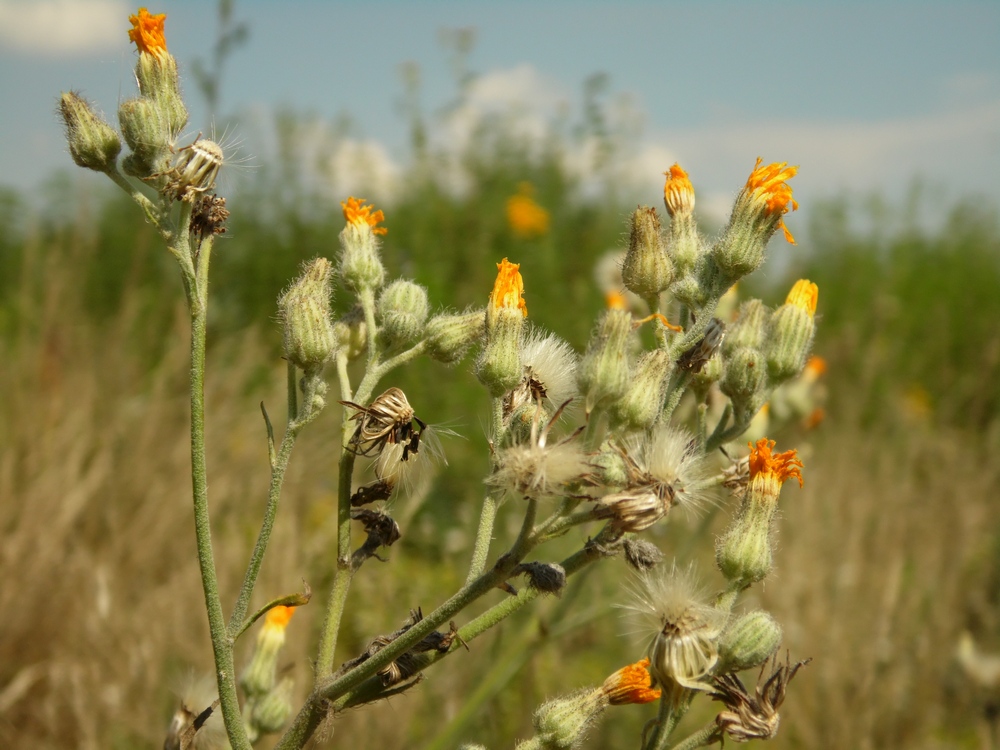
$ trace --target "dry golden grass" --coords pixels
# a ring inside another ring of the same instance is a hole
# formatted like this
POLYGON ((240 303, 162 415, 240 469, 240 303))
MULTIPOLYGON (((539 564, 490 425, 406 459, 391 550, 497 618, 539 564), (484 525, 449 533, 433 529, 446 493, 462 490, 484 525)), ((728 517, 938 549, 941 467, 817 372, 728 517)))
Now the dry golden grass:
MULTIPOLYGON (((67 276, 45 299, 24 329, 2 352, 0 515, 0 746, 41 748, 159 748, 178 686, 189 669, 210 672, 209 643, 194 549, 187 437, 187 334, 180 308, 170 329, 138 331, 122 325, 99 328, 83 322, 67 276), (151 373, 133 343, 140 337, 164 337, 170 343, 151 373)), ((894 748, 986 747, 988 691, 969 684, 955 666, 953 652, 960 632, 970 628, 986 647, 999 644, 1000 467, 989 454, 997 439, 961 430, 944 431, 919 420, 897 430, 882 424, 862 430, 858 416, 847 413, 826 423, 806 458, 806 489, 786 489, 775 578, 752 597, 784 622, 792 658, 815 658, 792 685, 776 747, 894 748)), ((541 616, 526 613, 435 670, 411 694, 343 716, 334 736, 355 746, 420 747, 458 718, 477 685, 489 681, 477 706, 456 736, 500 749, 529 731, 530 711, 546 696, 597 682, 636 649, 618 634, 626 628, 612 609, 625 568, 613 562, 558 600, 543 602, 541 616)), ((231 606, 264 504, 267 483, 265 443, 257 402, 265 399, 277 427, 284 402, 284 367, 261 342, 268 330, 213 344, 207 389, 213 529, 225 605, 231 606)), ((332 410, 299 442, 256 601, 297 590, 307 576, 319 597, 292 622, 287 660, 304 691, 330 567, 336 422, 332 410)), ((394 629, 411 605, 433 606, 461 579, 468 541, 449 537, 435 560, 418 546, 395 548, 393 564, 370 563, 356 582, 340 651, 345 659, 375 633, 394 629), (414 560, 431 574, 413 576, 414 560)), ((616 715, 595 735, 593 747, 631 746, 646 715, 633 707, 616 715)), ((414 518, 417 539, 434 539, 429 517, 414 518)), ((665 539, 672 546, 684 531, 673 529, 665 539)), ((710 540, 704 540, 702 558, 710 561, 710 540)), ((473 507, 454 511, 473 520, 473 507)))

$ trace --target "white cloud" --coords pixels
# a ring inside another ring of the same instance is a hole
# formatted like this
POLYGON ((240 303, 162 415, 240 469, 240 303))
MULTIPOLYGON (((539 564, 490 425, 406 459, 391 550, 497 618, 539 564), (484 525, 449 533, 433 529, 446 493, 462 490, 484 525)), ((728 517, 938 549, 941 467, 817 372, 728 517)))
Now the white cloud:
POLYGON ((96 52, 120 46, 128 28, 129 5, 119 0, 0 0, 0 45, 31 55, 57 56, 96 52))

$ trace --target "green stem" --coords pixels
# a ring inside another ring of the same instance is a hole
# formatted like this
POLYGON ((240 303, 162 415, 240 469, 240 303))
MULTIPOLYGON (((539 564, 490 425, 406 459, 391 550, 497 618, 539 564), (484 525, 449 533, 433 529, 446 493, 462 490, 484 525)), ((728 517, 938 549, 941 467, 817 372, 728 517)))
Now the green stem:
POLYGON ((702 728, 674 746, 671 750, 692 750, 714 744, 722 741, 722 733, 718 726, 713 722, 702 728))
POLYGON ((692 378, 692 373, 675 367, 670 376, 665 403, 661 415, 661 420, 664 424, 669 421, 672 415, 692 378))
POLYGON ((644 750, 665 750, 668 746, 670 737, 679 722, 686 713, 690 705, 690 690, 679 695, 668 690, 664 689, 656 726, 652 735, 645 745, 644 750))
MULTIPOLYGON (((198 556, 216 669, 217 685, 225 725, 233 750, 249 750, 251 746, 243 723, 236 691, 236 682, 232 646, 222 609, 212 545, 208 497, 205 432, 205 410, 204 385, 207 327, 207 304, 208 258, 211 247, 206 241, 201 250, 202 260, 199 264, 200 274, 189 298, 192 319, 191 330, 191 446, 193 501, 198 556)), ((189 247, 187 221, 181 225, 180 237, 184 239, 177 250, 184 253, 189 247)))
POLYGON ((479 524, 476 535, 470 568, 465 582, 467 586, 484 571, 489 552, 498 505, 498 500, 492 492, 486 495, 481 512, 479 524))
MULTIPOLYGON (((338 529, 337 568, 335 573, 325 619, 322 627, 316 665, 317 681, 332 675, 339 629, 346 605, 347 596, 353 574, 351 559, 351 533, 350 500, 355 455, 348 450, 344 450, 341 457, 338 493, 338 529)), ((345 446, 348 438, 344 437, 345 446)))
POLYGON ((298 410, 297 393, 298 389, 297 382, 297 370, 295 365, 290 361, 286 361, 287 419, 287 423, 291 423, 297 416, 298 410))

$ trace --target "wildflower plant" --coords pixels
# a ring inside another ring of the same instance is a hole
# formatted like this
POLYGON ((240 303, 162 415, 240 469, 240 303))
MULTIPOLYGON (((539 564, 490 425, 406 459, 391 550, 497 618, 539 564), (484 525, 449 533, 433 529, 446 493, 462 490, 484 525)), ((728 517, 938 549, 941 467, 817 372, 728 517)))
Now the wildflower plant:
MULTIPOLYGON (((518 264, 501 258, 493 290, 483 290, 484 308, 433 313, 426 289, 408 279, 389 280, 380 249, 387 216, 363 199, 349 196, 341 205, 344 219, 337 253, 308 262, 276 301, 287 371, 287 414, 281 440, 264 410, 271 475, 266 510, 238 592, 220 591, 210 530, 205 437, 204 377, 211 255, 228 213, 214 183, 227 158, 218 144, 199 137, 185 145, 181 139, 187 119, 175 61, 167 49, 163 17, 142 9, 131 18, 139 95, 119 105, 119 133, 75 93, 62 94, 61 107, 71 156, 79 166, 104 173, 134 199, 178 263, 191 319, 191 460, 197 548, 212 643, 218 697, 189 698, 171 726, 167 746, 188 747, 218 730, 220 712, 231 748, 247 750, 264 734, 281 733, 276 748, 302 748, 323 722, 348 709, 404 692, 422 674, 543 594, 558 594, 582 568, 619 556, 632 568, 633 610, 648 633, 645 657, 613 673, 600 685, 545 702, 534 714, 535 735, 520 748, 577 748, 608 707, 660 702, 641 739, 645 750, 666 748, 680 719, 695 699, 723 701, 727 710, 675 748, 774 736, 786 686, 800 665, 776 665, 752 697, 735 673, 767 665, 781 645, 782 627, 765 611, 737 612, 739 595, 770 575, 778 496, 786 479, 803 480, 796 451, 776 452, 767 437, 751 443, 749 455, 740 458, 740 439, 779 386, 800 379, 813 340, 818 289, 809 280, 798 281, 777 311, 749 299, 733 317, 726 309, 733 285, 763 264, 767 243, 779 228, 793 242, 784 217, 797 207, 788 183, 798 168, 757 161, 718 240, 703 238, 694 220, 695 193, 687 174, 676 164, 665 173, 666 227, 654 207, 639 206, 628 219, 628 248, 620 267, 621 279, 581 356, 559 337, 530 323, 525 280, 518 264), (364 563, 407 533, 388 511, 408 476, 442 455, 433 429, 392 379, 393 372, 421 356, 453 365, 476 348, 474 371, 491 406, 489 467, 464 585, 431 611, 413 610, 395 632, 373 635, 367 649, 338 664, 338 637, 355 576, 364 575, 364 563), (257 580, 279 509, 285 474, 299 435, 334 401, 340 418, 336 560, 313 665, 315 678, 302 705, 293 705, 294 686, 276 670, 294 608, 311 603, 312 591, 277 596, 252 610, 257 580), (640 534, 668 520, 675 507, 696 511, 724 484, 740 499, 733 521, 717 542, 716 559, 725 583, 714 597, 704 593, 693 568, 663 563, 664 553, 640 534), (586 527, 589 539, 564 560, 545 559, 545 544, 576 527, 586 527), (492 549, 500 511, 521 515, 520 531, 507 550, 492 549), (237 673, 233 645, 263 617, 250 661, 237 673), (334 320, 330 298, 336 286, 354 299, 347 313, 334 320), (463 611, 480 599, 490 606, 463 623, 463 611), (640 315, 621 302, 626 291, 647 308, 640 315), (363 364, 361 380, 352 383, 350 362, 363 364), (360 463, 369 461, 374 478, 361 481, 360 463), (222 602, 234 597, 227 617, 222 602)), ((545 233, 549 216, 524 188, 506 206, 513 230, 525 235, 545 233)), ((788 404, 809 400, 800 391, 788 404)))

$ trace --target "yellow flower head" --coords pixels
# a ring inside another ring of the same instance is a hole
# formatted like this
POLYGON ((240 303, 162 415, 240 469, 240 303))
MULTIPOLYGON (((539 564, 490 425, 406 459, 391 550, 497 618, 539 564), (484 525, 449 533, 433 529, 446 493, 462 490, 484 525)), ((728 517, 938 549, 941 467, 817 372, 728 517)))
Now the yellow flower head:
POLYGON ((521 238, 530 238, 543 235, 548 232, 550 219, 549 212, 533 200, 534 188, 529 182, 521 182, 517 194, 508 198, 506 202, 506 213, 508 224, 514 234, 521 238))
POLYGON ((786 299, 786 304, 793 305, 801 308, 807 312, 810 317, 814 317, 818 301, 818 285, 809 281, 808 279, 800 279, 793 286, 786 299))
POLYGON ((618 670, 606 679, 602 686, 602 690, 611 705, 636 704, 648 703, 659 699, 661 695, 661 690, 651 688, 652 681, 648 668, 651 662, 647 657, 638 662, 624 667, 618 670))
POLYGON ((133 27, 128 33, 130 41, 135 43, 139 52, 157 55, 167 52, 164 30, 165 14, 152 15, 144 7, 139 9, 138 15, 129 16, 129 20, 133 27))
POLYGON ((512 310, 519 309, 524 317, 528 316, 526 304, 523 298, 524 291, 523 280, 519 271, 519 264, 510 263, 505 257, 502 262, 497 264, 498 274, 490 298, 490 306, 496 311, 504 308, 512 310))
POLYGON ((365 205, 365 199, 352 197, 341 203, 345 220, 357 227, 370 226, 373 234, 382 235, 387 234, 387 228, 376 226, 385 219, 384 214, 382 210, 373 211, 374 205, 365 205))
MULTIPOLYGON (((746 189, 753 201, 766 204, 766 213, 779 216, 798 209, 798 204, 792 197, 792 190, 786 181, 797 174, 798 166, 789 166, 784 162, 771 164, 761 167, 762 159, 758 157, 754 168, 746 184, 746 189)), ((795 244, 795 239, 779 217, 778 226, 783 230, 785 238, 790 244, 795 244)))
POLYGON ((679 214, 689 214, 693 212, 695 201, 695 196, 693 188, 687 174, 676 162, 664 175, 667 177, 664 187, 664 200, 667 211, 672 216, 679 214))
POLYGON ((789 478, 794 478, 798 480, 800 487, 804 485, 801 473, 802 463, 797 456, 797 451, 793 449, 782 453, 771 453, 776 442, 762 437, 756 444, 750 444, 749 469, 751 483, 759 477, 763 480, 776 482, 779 487, 789 478))

